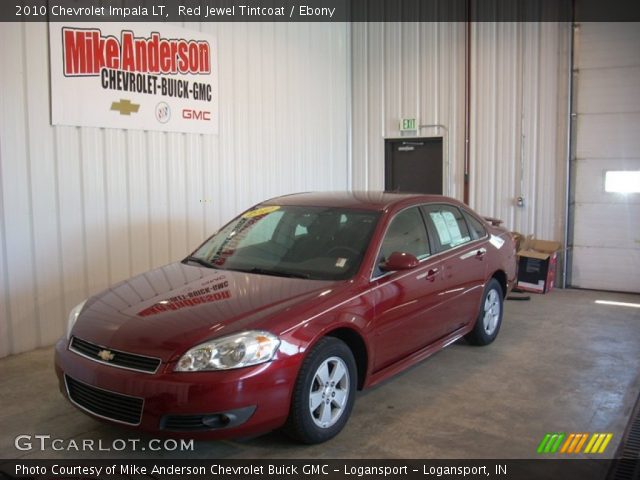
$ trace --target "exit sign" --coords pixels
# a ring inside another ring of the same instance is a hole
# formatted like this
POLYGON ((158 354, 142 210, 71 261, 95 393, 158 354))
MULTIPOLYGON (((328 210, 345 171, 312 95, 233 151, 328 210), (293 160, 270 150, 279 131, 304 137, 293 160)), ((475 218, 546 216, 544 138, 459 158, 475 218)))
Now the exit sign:
POLYGON ((407 131, 416 131, 417 129, 417 122, 415 118, 402 118, 400 122, 400 131, 404 132, 407 131))

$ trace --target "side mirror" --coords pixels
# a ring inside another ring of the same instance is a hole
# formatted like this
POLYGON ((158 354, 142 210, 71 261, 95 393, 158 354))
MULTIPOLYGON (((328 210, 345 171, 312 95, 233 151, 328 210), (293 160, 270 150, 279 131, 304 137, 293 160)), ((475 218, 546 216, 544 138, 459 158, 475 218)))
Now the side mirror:
POLYGON ((419 262, 417 258, 413 254, 404 252, 393 252, 386 261, 379 267, 384 271, 392 271, 407 270, 412 269, 418 266, 419 262))

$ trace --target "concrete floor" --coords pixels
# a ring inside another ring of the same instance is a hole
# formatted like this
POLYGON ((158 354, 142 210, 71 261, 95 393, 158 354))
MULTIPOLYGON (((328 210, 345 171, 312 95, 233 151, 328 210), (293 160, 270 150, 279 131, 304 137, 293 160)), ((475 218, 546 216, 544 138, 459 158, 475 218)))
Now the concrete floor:
POLYGON ((114 438, 150 438, 131 431, 99 423, 80 413, 59 394, 52 366, 52 350, 48 348, 0 360, 0 458, 234 458, 536 458, 536 447, 546 432, 614 432, 614 437, 604 456, 613 456, 640 389, 640 309, 595 304, 598 299, 640 303, 640 296, 591 291, 557 290, 545 295, 533 295, 530 302, 507 301, 501 334, 490 347, 473 347, 460 342, 374 389, 359 393, 353 414, 344 431, 332 441, 319 446, 299 446, 277 432, 245 441, 195 442, 194 452, 93 452, 17 451, 13 439, 20 434, 47 434, 53 438, 102 439, 102 445, 110 445, 114 438))

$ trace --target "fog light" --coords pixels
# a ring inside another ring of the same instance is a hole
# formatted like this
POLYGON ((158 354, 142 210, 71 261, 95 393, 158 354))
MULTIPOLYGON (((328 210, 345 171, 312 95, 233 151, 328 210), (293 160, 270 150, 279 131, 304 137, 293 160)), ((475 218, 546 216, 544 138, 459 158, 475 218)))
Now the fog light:
POLYGON ((216 415, 211 415, 203 417, 202 422, 205 425, 214 428, 220 428, 226 426, 230 423, 231 419, 227 415, 223 414, 214 414, 216 415))

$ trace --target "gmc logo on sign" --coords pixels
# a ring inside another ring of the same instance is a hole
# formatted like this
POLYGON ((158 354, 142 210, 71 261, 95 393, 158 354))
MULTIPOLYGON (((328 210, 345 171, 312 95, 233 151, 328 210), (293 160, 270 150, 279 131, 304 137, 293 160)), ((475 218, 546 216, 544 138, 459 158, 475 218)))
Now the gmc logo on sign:
POLYGON ((211 121, 211 112, 207 111, 203 111, 190 109, 182 109, 182 119, 194 120, 211 121))

